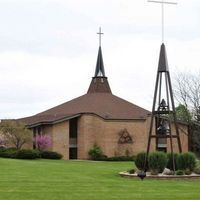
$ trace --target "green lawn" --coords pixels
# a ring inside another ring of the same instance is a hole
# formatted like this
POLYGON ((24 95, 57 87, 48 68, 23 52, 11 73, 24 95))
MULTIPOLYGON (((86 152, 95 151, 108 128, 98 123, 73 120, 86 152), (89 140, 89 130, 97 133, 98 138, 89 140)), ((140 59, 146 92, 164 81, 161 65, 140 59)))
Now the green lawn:
POLYGON ((122 178, 118 176, 118 172, 121 171, 132 168, 132 162, 101 162, 79 161, 67 161, 37 160, 31 161, 27 160, 1 159, 0 160, 0 200, 72 200, 108 200, 117 199, 124 200, 153 199, 151 200, 160 199, 158 200, 167 199, 196 200, 200 199, 200 181, 187 181, 145 180, 122 178))

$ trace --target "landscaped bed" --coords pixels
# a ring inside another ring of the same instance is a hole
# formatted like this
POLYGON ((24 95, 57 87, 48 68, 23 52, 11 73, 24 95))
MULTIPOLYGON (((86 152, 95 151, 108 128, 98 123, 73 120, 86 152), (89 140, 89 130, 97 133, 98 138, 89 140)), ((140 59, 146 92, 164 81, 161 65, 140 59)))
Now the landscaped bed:
POLYGON ((163 179, 171 180, 169 179, 176 180, 200 180, 200 171, 199 162, 196 157, 194 153, 188 152, 177 154, 178 153, 174 154, 169 153, 167 154, 163 152, 152 152, 148 155, 144 152, 138 153, 135 159, 135 162, 137 169, 133 168, 127 171, 121 172, 118 174, 123 177, 135 178, 139 178, 142 180, 146 178, 149 179, 158 179, 165 180, 163 179))
MULTIPOLYGON (((190 175, 167 175, 160 173, 157 175, 151 175, 151 173, 149 172, 147 173, 146 174, 146 175, 145 179, 150 179, 167 180, 171 180, 169 179, 176 180, 200 180, 200 175, 193 173, 190 175)), ((132 178, 139 178, 137 173, 131 174, 129 172, 125 171, 126 172, 120 172, 119 175, 123 177, 132 178)))

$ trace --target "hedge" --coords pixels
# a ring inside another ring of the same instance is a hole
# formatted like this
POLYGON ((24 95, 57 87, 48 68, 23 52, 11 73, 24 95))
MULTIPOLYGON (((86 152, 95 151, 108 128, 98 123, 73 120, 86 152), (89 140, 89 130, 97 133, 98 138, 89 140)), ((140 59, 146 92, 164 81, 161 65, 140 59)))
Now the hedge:
POLYGON ((21 159, 35 159, 40 158, 40 152, 38 150, 24 149, 20 149, 22 150, 18 150, 16 154, 16 158, 21 159))
POLYGON ((49 151, 45 151, 41 152, 37 150, 25 149, 18 150, 14 148, 10 148, 4 149, 6 148, 0 148, 0 157, 7 158, 24 159, 36 159, 40 158, 49 159, 61 159, 63 156, 60 154, 56 152, 49 151))
POLYGON ((16 148, 6 148, 8 149, 4 148, 1 148, 0 151, 0 157, 7 158, 16 158, 17 150, 16 148))
POLYGON ((103 159, 101 160, 108 161, 135 161, 135 156, 116 156, 114 157, 106 157, 103 159))
POLYGON ((62 159, 63 156, 60 154, 56 152, 50 151, 43 151, 40 153, 41 157, 41 158, 46 159, 62 159))

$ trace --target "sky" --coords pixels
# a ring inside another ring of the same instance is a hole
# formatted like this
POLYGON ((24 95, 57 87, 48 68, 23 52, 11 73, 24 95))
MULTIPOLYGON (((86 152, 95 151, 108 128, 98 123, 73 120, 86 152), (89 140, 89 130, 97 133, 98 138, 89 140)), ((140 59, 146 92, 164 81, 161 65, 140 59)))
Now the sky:
MULTIPOLYGON (((105 71, 109 81, 113 94, 151 111, 154 86, 158 63, 158 59, 161 42, 161 5, 147 2, 147 0, 27 0, 0 0, 0 119, 17 118, 33 115, 82 95, 86 93, 95 71, 98 48, 98 37, 97 33, 100 25, 104 34, 102 38, 102 47, 105 71)), ((178 5, 165 5, 165 42, 170 70, 173 83, 173 76, 181 72, 190 72, 195 73, 199 71, 200 67, 199 57, 200 53, 200 0, 177 0, 178 5)))

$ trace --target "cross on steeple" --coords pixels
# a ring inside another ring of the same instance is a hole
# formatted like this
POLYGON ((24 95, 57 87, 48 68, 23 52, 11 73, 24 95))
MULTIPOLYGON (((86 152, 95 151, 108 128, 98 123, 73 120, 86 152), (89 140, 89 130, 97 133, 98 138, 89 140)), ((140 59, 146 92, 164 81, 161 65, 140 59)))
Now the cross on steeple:
POLYGON ((99 32, 97 33, 99 36, 99 44, 97 60, 96 65, 95 73, 87 93, 112 93, 106 76, 105 73, 103 59, 101 45, 101 37, 103 33, 101 31, 101 27, 99 27, 99 32))
POLYGON ((99 32, 97 33, 99 36, 99 46, 101 46, 101 35, 105 34, 101 32, 101 27, 99 27, 99 32))
POLYGON ((168 4, 177 5, 177 3, 175 2, 171 2, 162 0, 162 1, 148 0, 148 2, 159 3, 161 4, 162 8, 162 43, 164 43, 164 4, 168 4))

